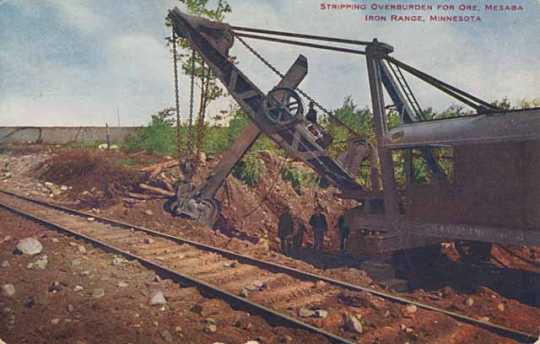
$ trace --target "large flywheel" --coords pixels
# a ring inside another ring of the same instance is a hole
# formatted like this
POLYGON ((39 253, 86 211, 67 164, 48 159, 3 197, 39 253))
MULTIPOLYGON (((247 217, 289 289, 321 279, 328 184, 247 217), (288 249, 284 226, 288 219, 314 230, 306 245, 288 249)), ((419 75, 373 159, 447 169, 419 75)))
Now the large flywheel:
POLYGON ((282 87, 277 87, 269 92, 264 103, 264 110, 269 120, 275 124, 280 125, 288 125, 302 118, 304 110, 301 98, 300 97, 297 92, 290 88, 282 87))

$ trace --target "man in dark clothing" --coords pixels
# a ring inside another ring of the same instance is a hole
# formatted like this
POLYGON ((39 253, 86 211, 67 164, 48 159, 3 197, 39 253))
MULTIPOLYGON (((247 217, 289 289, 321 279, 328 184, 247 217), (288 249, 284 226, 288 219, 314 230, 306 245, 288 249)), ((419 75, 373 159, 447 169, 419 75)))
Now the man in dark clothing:
POLYGON ((289 207, 287 206, 284 211, 279 218, 278 231, 278 235, 280 239, 281 250, 284 254, 288 254, 290 250, 291 246, 291 236, 293 233, 293 218, 289 207))
POLYGON ((309 104, 309 109, 306 115, 306 120, 314 124, 317 124, 317 113, 315 109, 314 108, 314 104, 315 103, 311 102, 309 104))
POLYGON ((341 245, 340 243, 340 248, 343 253, 346 249, 346 246, 348 241, 349 233, 349 227, 345 220, 345 219, 344 215, 341 215, 338 220, 338 226, 340 237, 341 245))
POLYGON ((322 211, 322 207, 320 205, 315 209, 315 213, 311 217, 309 222, 312 227, 314 235, 314 249, 320 252, 323 248, 324 236, 327 229, 327 223, 326 218, 322 211))

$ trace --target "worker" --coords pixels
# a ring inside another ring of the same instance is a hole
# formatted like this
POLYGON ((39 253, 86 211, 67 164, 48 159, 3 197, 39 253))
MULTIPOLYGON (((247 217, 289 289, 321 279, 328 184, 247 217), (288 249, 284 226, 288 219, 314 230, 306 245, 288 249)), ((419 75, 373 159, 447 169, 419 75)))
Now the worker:
POLYGON ((306 115, 306 120, 314 124, 317 124, 317 112, 314 108, 314 103, 312 100, 309 104, 309 109, 306 115))
POLYGON ((298 251, 302 248, 304 236, 305 229, 305 225, 301 218, 295 216, 293 219, 294 228, 293 239, 292 239, 294 250, 298 251))
POLYGON ((345 216, 341 215, 338 220, 338 228, 340 236, 340 248, 342 252, 345 252, 349 236, 349 227, 347 223, 346 224, 345 216))
POLYGON ((282 253, 287 254, 289 253, 291 246, 291 242, 293 231, 293 218, 290 207, 287 205, 282 213, 279 218, 278 231, 278 235, 280 239, 280 244, 282 253))
POLYGON ((312 227, 314 235, 314 249, 320 252, 323 248, 324 236, 327 229, 327 225, 326 216, 324 215, 322 206, 317 205, 314 213, 310 218, 309 223, 312 227))

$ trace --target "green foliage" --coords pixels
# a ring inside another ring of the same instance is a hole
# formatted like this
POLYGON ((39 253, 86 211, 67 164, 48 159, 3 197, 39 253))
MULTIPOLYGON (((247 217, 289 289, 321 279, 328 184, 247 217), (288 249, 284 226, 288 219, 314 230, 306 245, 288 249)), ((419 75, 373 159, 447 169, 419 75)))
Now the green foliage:
POLYGON ((209 0, 179 0, 182 4, 186 5, 188 12, 193 15, 198 16, 209 18, 209 19, 219 21, 223 21, 225 14, 231 12, 231 8, 227 1, 222 0, 218 0, 218 1, 214 9, 210 9, 208 6, 209 0))
POLYGON ((512 109, 512 105, 508 98, 506 97, 502 98, 504 99, 493 101, 491 104, 501 109, 508 110, 512 109))
POLYGON ((172 154, 176 151, 175 136, 176 138, 175 128, 171 126, 169 118, 162 111, 157 114, 152 116, 151 122, 146 126, 138 129, 135 134, 127 138, 125 145, 129 151, 144 150, 155 153, 164 154, 172 154))
POLYGON ((286 181, 289 182, 297 194, 301 195, 303 188, 317 185, 319 180, 318 175, 313 172, 304 170, 293 166, 289 164, 281 170, 281 178, 286 181))
POLYGON ((252 153, 248 153, 235 167, 232 172, 233 176, 243 182, 247 185, 251 187, 257 185, 265 173, 266 171, 264 163, 257 156, 257 154, 252 153))
MULTIPOLYGON (((251 122, 247 114, 241 109, 237 107, 231 110, 232 117, 226 130, 227 134, 227 148, 234 143, 234 142, 239 136, 242 130, 248 126, 251 122)), ((251 150, 253 152, 258 152, 264 150, 271 151, 277 154, 284 155, 285 153, 274 144, 272 140, 265 135, 261 135, 252 147, 251 150)))
MULTIPOLYGON (((350 96, 345 98, 342 106, 333 111, 334 116, 351 128, 355 131, 369 136, 373 134, 373 130, 371 118, 371 113, 367 107, 365 108, 359 109, 350 96)), ((322 127, 333 137, 333 141, 329 148, 330 155, 335 158, 347 149, 347 143, 351 135, 349 131, 338 123, 330 118, 324 117, 319 122, 322 127)))
POLYGON ((231 146, 228 139, 228 127, 208 126, 205 130, 205 139, 201 150, 208 155, 215 155, 225 151, 231 146))
MULTIPOLYGON (((203 68, 204 63, 202 58, 197 53, 193 59, 187 39, 179 38, 178 41, 180 49, 178 56, 181 63, 181 68, 186 75, 192 75, 202 81, 200 86, 207 85, 205 92, 206 101, 207 105, 225 94, 224 89, 217 83, 217 78, 212 71, 207 68, 203 68)), ((178 0, 187 7, 187 12, 191 15, 207 18, 213 21, 223 22, 226 14, 232 11, 231 7, 226 0, 218 0, 214 8, 210 8, 209 0, 178 0)), ((168 21, 165 25, 169 26, 171 25, 168 21)))
POLYGON ((532 99, 521 99, 518 105, 518 108, 521 108, 526 109, 531 108, 540 107, 540 98, 534 98, 532 99))

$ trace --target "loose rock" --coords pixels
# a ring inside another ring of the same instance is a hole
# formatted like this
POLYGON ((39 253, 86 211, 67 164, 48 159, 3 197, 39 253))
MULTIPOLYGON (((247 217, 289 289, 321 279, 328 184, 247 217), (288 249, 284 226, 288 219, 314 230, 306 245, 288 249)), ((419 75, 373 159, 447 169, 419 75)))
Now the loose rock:
POLYGON ((212 318, 207 318, 206 320, 205 318, 205 323, 206 323, 204 328, 203 331, 209 333, 213 333, 217 331, 216 321, 212 318))
POLYGON ((203 330, 204 332, 209 333, 215 333, 217 330, 217 326, 214 324, 206 324, 203 330))
POLYGON ((405 312, 408 314, 413 314, 417 312, 417 306, 415 305, 407 305, 405 308, 405 312))
POLYGON ((344 326, 346 330, 358 333, 358 334, 362 334, 363 332, 363 327, 361 321, 354 315, 350 314, 346 314, 345 317, 345 322, 344 326))
POLYGON ((474 303, 474 299, 472 297, 468 297, 470 298, 467 298, 466 303, 466 305, 470 307, 471 305, 472 307, 474 303))
POLYGON ((73 290, 75 291, 73 292, 76 292, 84 290, 84 288, 82 286, 78 285, 76 285, 73 290))
POLYGON ((315 285, 316 285, 317 288, 325 288, 323 287, 327 286, 327 282, 320 280, 318 281, 317 281, 315 285))
POLYGON ((56 293, 62 291, 64 287, 61 282, 55 281, 49 286, 48 291, 52 293, 56 293))
POLYGON ((16 247, 18 252, 19 252, 26 255, 34 255, 39 254, 43 250, 43 246, 42 245, 37 239, 33 238, 26 238, 19 241, 19 242, 16 247))
POLYGON ((315 311, 312 310, 307 308, 301 307, 298 313, 298 315, 301 317, 311 317, 315 316, 315 311))
POLYGON ((316 310, 315 311, 315 315, 318 319, 319 318, 325 319, 328 315, 328 311, 320 309, 316 310))
POLYGON ((237 266, 237 262, 233 261, 228 262, 224 263, 224 266, 230 268, 236 267, 237 266))
POLYGON ((123 288, 124 288, 128 287, 128 283, 124 282, 125 281, 121 281, 119 282, 118 283, 118 287, 123 288))
POLYGON ((112 265, 117 266, 124 264, 124 263, 128 261, 127 260, 121 257, 114 257, 112 263, 112 265))
POLYGON ((169 331, 165 330, 160 333, 160 334, 164 341, 171 343, 174 340, 173 337, 169 331))
POLYGON ((4 284, 2 287, 2 294, 7 297, 12 297, 15 295, 16 291, 15 286, 14 288, 13 284, 4 284))
POLYGON ((98 288, 94 290, 92 294, 92 297, 97 299, 103 297, 105 294, 105 292, 103 288, 98 288))
POLYGON ((249 292, 246 288, 242 288, 240 292, 240 296, 245 297, 243 298, 248 298, 249 296, 249 292))
POLYGON ((165 305, 167 302, 164 295, 162 291, 157 291, 151 294, 150 303, 152 305, 165 305))
POLYGON ((27 267, 29 269, 39 269, 43 270, 47 267, 48 263, 48 259, 47 255, 43 255, 35 261, 28 264, 27 267))
POLYGON ((6 268, 10 266, 10 265, 9 261, 5 260, 0 264, 0 265, 2 268, 6 268))

